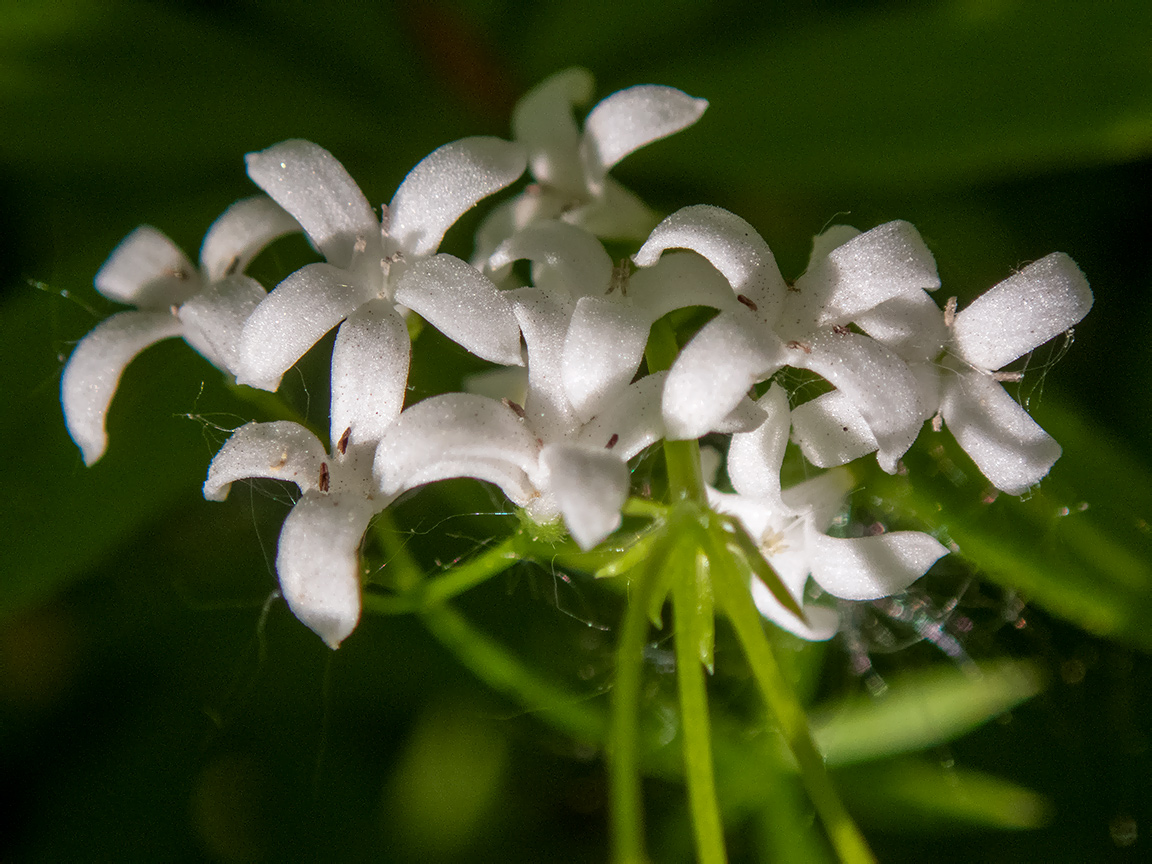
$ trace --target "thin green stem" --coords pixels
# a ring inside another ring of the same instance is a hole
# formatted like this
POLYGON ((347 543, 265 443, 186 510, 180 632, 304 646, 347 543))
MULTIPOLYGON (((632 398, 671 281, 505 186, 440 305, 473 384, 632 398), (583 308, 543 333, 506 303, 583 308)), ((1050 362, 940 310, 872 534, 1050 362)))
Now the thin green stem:
POLYGON ((647 608, 652 586, 657 576, 656 562, 650 560, 634 569, 634 578, 616 651, 616 674, 612 697, 608 752, 610 777, 612 841, 613 859, 617 864, 641 864, 647 860, 645 852, 639 742, 640 735, 639 710, 641 695, 644 644, 648 629, 647 608))
POLYGON ((480 584, 527 557, 523 535, 515 534, 482 553, 434 578, 426 579, 416 563, 404 548, 397 549, 387 566, 404 568, 394 581, 400 592, 390 595, 366 592, 363 597, 363 607, 366 611, 386 615, 405 614, 432 608, 480 584))
POLYGON ((668 505, 647 499, 635 497, 630 497, 625 503, 622 509, 622 515, 655 519, 663 518, 667 515, 668 505))
MULTIPOLYGON (((683 741, 684 763, 698 859, 703 864, 723 864, 726 860, 723 830, 716 797, 706 685, 699 653, 698 617, 702 613, 696 600, 696 581, 683 572, 673 585, 673 610, 676 636, 675 643, 677 678, 683 741)), ((703 612, 710 617, 712 613, 709 607, 703 612)))
POLYGON ((422 605, 428 607, 437 605, 482 583, 493 576, 502 572, 526 557, 522 535, 514 533, 499 543, 437 577, 427 580, 422 589, 422 605))
POLYGON ((663 445, 668 475, 670 497, 674 501, 689 501, 700 504, 706 504, 706 495, 701 469, 699 445, 697 440, 673 441, 664 440, 663 445))
POLYGON ((842 804, 809 731, 805 712, 783 676, 763 628, 762 620, 747 588, 736 576, 732 567, 723 565, 723 549, 716 549, 713 555, 713 573, 718 583, 719 601, 735 630, 761 692, 799 766, 801 778, 824 824, 833 847, 843 864, 863 864, 876 861, 865 839, 842 804))

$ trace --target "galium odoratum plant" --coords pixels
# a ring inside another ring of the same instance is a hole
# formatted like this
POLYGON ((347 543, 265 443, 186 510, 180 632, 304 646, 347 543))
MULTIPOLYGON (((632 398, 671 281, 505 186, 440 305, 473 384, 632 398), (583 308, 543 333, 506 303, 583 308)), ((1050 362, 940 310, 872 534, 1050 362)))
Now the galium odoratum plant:
POLYGON ((334 156, 311 141, 286 141, 247 157, 248 174, 265 194, 232 205, 207 234, 198 272, 159 231, 138 228, 95 277, 98 291, 138 309, 115 314, 80 342, 65 370, 61 393, 66 423, 89 465, 105 450, 104 418, 121 372, 131 358, 156 339, 180 335, 241 384, 276 391, 285 372, 335 325, 328 436, 283 418, 239 426, 208 467, 204 497, 222 501, 232 483, 254 477, 288 480, 300 493, 280 532, 275 569, 287 607, 333 649, 353 635, 362 614, 415 614, 484 681, 516 698, 539 698, 533 676, 453 611, 450 599, 525 559, 557 561, 627 586, 607 723, 580 727, 604 745, 610 772, 613 851, 616 861, 644 861, 645 644, 671 608, 683 770, 700 861, 724 861, 725 842, 712 757, 707 676, 714 668, 715 615, 728 619, 768 713, 841 861, 871 860, 867 844, 839 799, 798 699, 777 662, 766 628, 778 626, 805 640, 829 640, 841 627, 843 605, 899 595, 949 551, 939 538, 916 530, 868 531, 842 517, 856 479, 844 465, 874 453, 883 471, 894 473, 925 425, 948 428, 994 487, 1019 495, 1043 479, 1061 451, 1000 385, 1019 375, 1003 367, 1077 323, 1091 307, 1092 292, 1070 257, 1057 253, 1026 267, 962 310, 931 297, 940 284, 933 257, 914 227, 898 220, 866 230, 836 225, 815 238, 809 268, 789 285, 765 240, 741 217, 711 205, 689 205, 662 220, 607 174, 628 153, 697 122, 708 104, 672 88, 646 85, 608 96, 579 125, 572 111, 593 94, 588 72, 567 69, 532 91, 514 111, 514 141, 472 137, 443 146, 417 165, 378 213, 334 156), (522 516, 515 530, 470 558, 430 576, 404 547, 387 507, 408 490, 460 476, 495 484, 522 516), (440 393, 406 406, 413 314, 492 365, 525 368, 504 394, 440 393), (243 273, 248 261, 277 237, 299 229, 324 259, 287 274, 270 293, 243 273), (522 178, 529 180, 482 221, 472 263, 437 251, 445 232, 465 211, 522 178), (793 407, 778 374, 790 369, 820 376, 829 389, 793 407), (698 439, 726 449, 725 482, 705 483, 698 439), (634 480, 630 469, 657 445, 664 467, 634 480), (633 240, 633 260, 613 263, 601 240, 633 240), (786 484, 781 479, 787 461, 805 458, 806 481, 786 484), (715 315, 695 334, 679 329, 700 306, 715 315))

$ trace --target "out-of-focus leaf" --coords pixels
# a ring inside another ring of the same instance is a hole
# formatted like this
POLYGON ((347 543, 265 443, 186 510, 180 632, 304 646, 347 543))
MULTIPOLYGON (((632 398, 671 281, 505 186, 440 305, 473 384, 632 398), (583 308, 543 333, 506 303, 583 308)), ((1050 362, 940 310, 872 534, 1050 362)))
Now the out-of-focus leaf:
MULTIPOLYGON (((809 23, 770 26, 716 43, 652 75, 711 101, 702 123, 688 132, 693 146, 672 146, 659 150, 663 165, 719 188, 735 184, 763 191, 883 185, 887 189, 951 185, 1070 166, 1126 161, 1152 153, 1152 5, 1140 0, 1091 5, 1074 0, 956 0, 952 2, 871 5, 854 14, 812 16, 809 23)), ((650 158, 641 152, 632 164, 650 158)))
POLYGON ((1023 593, 1028 600, 1093 633, 1152 650, 1152 478, 1152 471, 1103 429, 1060 408, 1050 393, 1035 415, 1064 447, 1064 453, 1049 476, 1025 498, 997 494, 948 433, 926 433, 905 459, 907 476, 889 477, 869 468, 868 489, 892 514, 923 523, 979 568, 983 576, 1023 593))
POLYGON ((890 829, 920 833, 931 829, 953 831, 961 827, 1023 830, 1041 827, 1050 821, 1052 807, 1044 796, 1009 781, 981 772, 908 760, 837 771, 836 778, 850 808, 866 823, 890 829))
MULTIPOLYGON (((467 133, 449 113, 426 110, 431 82, 422 78, 403 50, 401 22, 389 4, 355 3, 330 12, 301 14, 297 4, 240 4, 216 9, 203 5, 122 2, 103 4, 73 0, 52 17, 52 27, 24 28, 19 18, 0 22, 0 107, 6 120, 0 128, 0 160, 32 169, 50 181, 54 174, 79 175, 89 172, 169 175, 233 162, 243 174, 242 154, 289 137, 312 138, 347 160, 355 176, 360 160, 400 153, 410 168, 432 142, 467 133), (328 20, 335 14, 358 19, 357 32, 373 36, 351 49, 341 27, 328 20)), ((404 172, 376 186, 365 181, 368 194, 388 196, 404 172)))
POLYGON ((1039 692, 1042 682, 1037 669, 1027 661, 1003 660, 968 670, 947 666, 939 666, 894 677, 882 697, 861 695, 815 709, 810 715, 814 739, 830 766, 843 766, 921 749, 949 741, 979 726, 1039 692))

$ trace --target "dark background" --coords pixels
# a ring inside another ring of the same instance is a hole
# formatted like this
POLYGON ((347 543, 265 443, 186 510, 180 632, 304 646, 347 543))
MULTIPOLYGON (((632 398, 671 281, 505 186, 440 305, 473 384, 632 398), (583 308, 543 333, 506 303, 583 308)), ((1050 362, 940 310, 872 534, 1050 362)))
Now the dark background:
MULTIPOLYGON (((946 295, 967 300, 1049 251, 1067 251, 1088 275, 1097 303, 1056 366, 1040 351, 1023 396, 1066 449, 1051 488, 1098 514, 1100 566, 1149 604, 1147 560, 1152 287, 1152 13, 1144 2, 965 0, 958 2, 774 2, 753 13, 747 3, 678 0, 656 5, 621 2, 141 3, 72 1, 34 6, 0 3, 0 296, 3 560, 0 587, 0 768, 9 805, 0 816, 0 855, 7 860, 604 860, 607 853, 601 756, 491 693, 410 618, 370 619, 333 655, 276 603, 260 614, 270 590, 276 531, 290 500, 283 488, 239 489, 224 506, 200 498, 205 467, 229 430, 254 415, 183 342, 162 343, 129 368, 109 416, 110 453, 88 470, 65 433, 58 402, 59 371, 76 341, 114 307, 92 290, 92 276, 119 240, 142 222, 161 228, 193 255, 207 226, 233 200, 252 193, 242 155, 292 136, 311 139, 335 153, 374 203, 387 201, 406 172, 437 145, 471 134, 507 135, 510 106, 535 81, 575 63, 596 73, 599 98, 633 83, 673 84, 712 103, 697 126, 633 155, 613 173, 661 210, 707 202, 738 212, 765 236, 789 279, 803 270, 811 237, 834 219, 865 229, 895 217, 914 222, 937 257, 946 295), (449 771, 451 792, 426 784, 449 771)), ((1139 860, 1149 845, 1149 636, 1130 625, 1101 633, 1041 591, 1018 629, 977 617, 970 653, 1037 656, 1052 684, 1036 701, 927 758, 985 769, 1045 794, 1053 807, 1042 828, 1001 833, 974 821, 937 826, 910 811, 860 815, 883 860, 1139 860)), ((473 592, 462 605, 492 636, 578 692, 607 688, 619 597, 612 590, 526 566, 473 592)), ((692 849, 679 785, 654 779, 649 791, 654 856, 689 861, 692 849)), ((499 506, 488 491, 453 483, 400 507, 397 523, 423 533, 433 515, 499 506)), ((491 521, 461 519, 413 546, 431 567, 479 546, 491 521)), ((418 386, 453 386, 468 367, 466 357, 431 337, 417 346, 418 386)), ((740 817, 730 828, 733 860, 770 860, 769 818, 740 817)), ((733 648, 731 677, 714 680, 717 701, 739 715, 748 679, 733 648)), ((838 642, 824 654, 824 697, 856 686, 838 642)), ((293 398, 323 427, 328 402, 322 372, 293 398)), ((940 658, 921 644, 884 660, 886 672, 940 658)), ((445 249, 467 256, 473 218, 450 232, 445 249)), ((303 253, 289 242, 263 261, 271 273, 303 253)), ((1013 597, 995 584, 984 595, 999 610, 1013 597)))

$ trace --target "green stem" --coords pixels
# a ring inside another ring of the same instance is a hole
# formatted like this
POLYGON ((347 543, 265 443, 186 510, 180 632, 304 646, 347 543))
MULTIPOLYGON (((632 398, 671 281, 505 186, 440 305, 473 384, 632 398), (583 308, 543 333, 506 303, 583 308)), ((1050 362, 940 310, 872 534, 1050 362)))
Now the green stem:
POLYGON ((761 618, 745 585, 741 584, 730 566, 723 566, 726 560, 722 549, 715 549, 712 570, 718 583, 720 604, 732 623, 762 694, 798 764, 802 780, 824 824, 837 855, 843 864, 863 864, 876 861, 866 841, 841 802, 809 731, 805 712, 784 678, 763 628, 761 618))
POLYGON ((647 614, 649 595, 658 574, 656 563, 651 560, 637 567, 616 652, 616 673, 612 696, 608 754, 610 775, 612 840, 613 860, 618 864, 640 864, 648 860, 645 853, 639 743, 640 731, 639 726, 644 644, 648 628, 647 614))
POLYGON ((398 550, 388 564, 405 568, 395 580, 400 592, 395 594, 363 593, 363 607, 366 611, 387 615, 412 613, 433 608, 483 582, 527 557, 522 535, 514 534, 495 546, 436 577, 427 580, 406 550, 398 550))
MULTIPOLYGON (((698 441, 664 441, 663 445, 667 467, 670 497, 673 502, 684 500, 705 503, 706 499, 700 464, 698 441)), ((650 373, 669 369, 677 358, 679 349, 674 330, 667 318, 661 318, 652 326, 645 354, 650 373)))
POLYGON ((685 572, 673 585, 673 605, 677 678, 681 716, 685 770, 698 859, 703 864, 723 864, 726 860, 723 830, 716 797, 706 685, 699 653, 699 635, 696 620, 700 613, 695 583, 685 572))
POLYGON ((426 582, 423 587, 421 602, 424 607, 435 606, 476 586, 505 570, 526 557, 521 534, 513 534, 494 546, 465 562, 426 582))
POLYGON ((572 693, 539 677, 507 650, 475 627, 448 603, 423 610, 421 617, 429 632, 482 682, 532 712, 540 714, 551 725, 580 740, 598 742, 603 740, 606 722, 602 713, 589 707, 584 696, 572 693))

